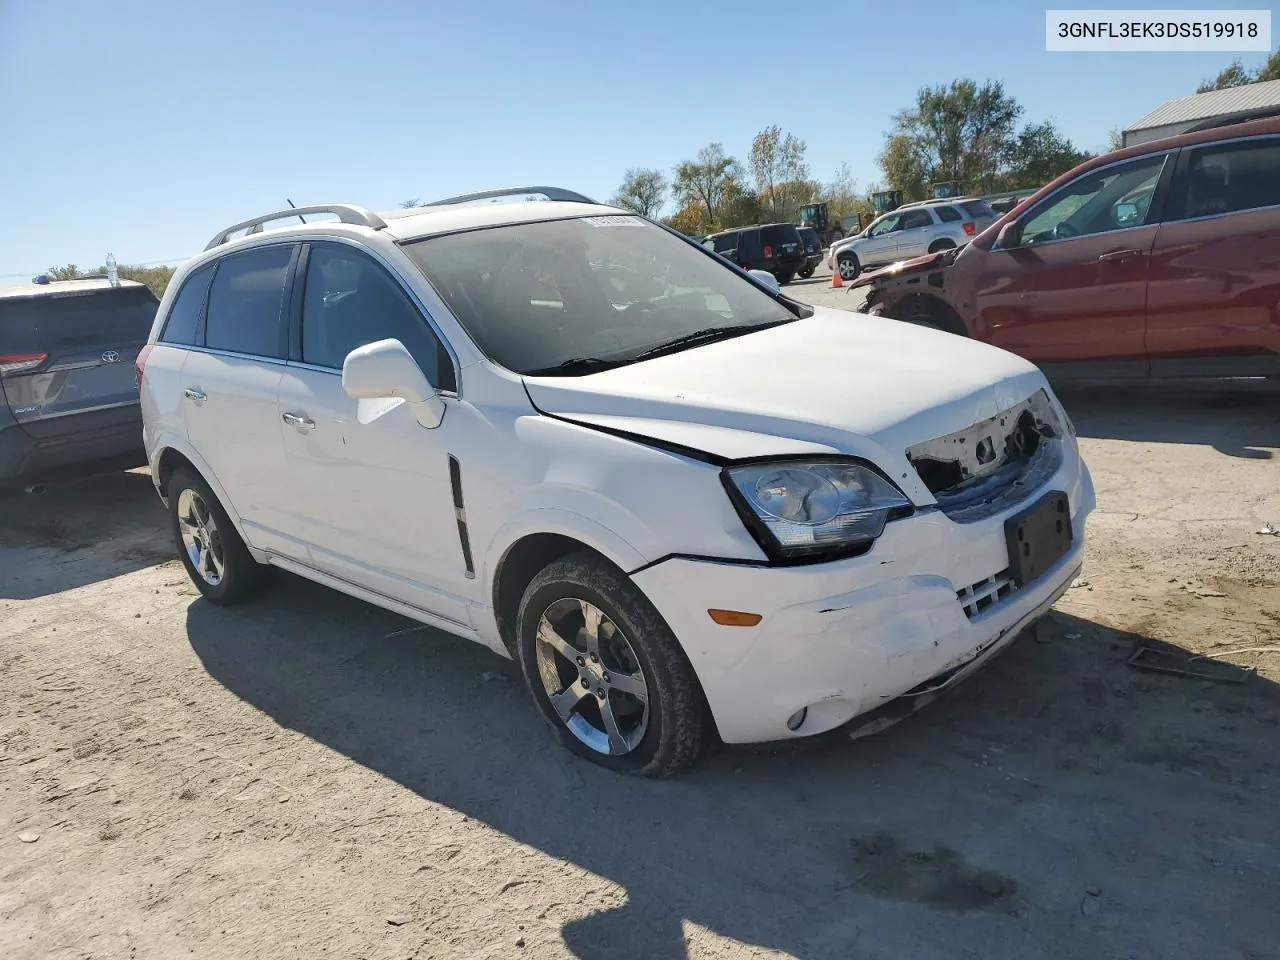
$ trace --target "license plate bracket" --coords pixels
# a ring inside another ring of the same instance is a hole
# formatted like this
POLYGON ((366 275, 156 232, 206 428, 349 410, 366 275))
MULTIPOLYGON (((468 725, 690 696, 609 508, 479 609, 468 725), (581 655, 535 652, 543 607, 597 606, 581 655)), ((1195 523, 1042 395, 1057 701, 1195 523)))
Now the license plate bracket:
POLYGON ((1029 508, 1005 521, 1005 530, 1009 561, 1008 575, 1020 586, 1034 581, 1056 563, 1071 548, 1073 537, 1068 498, 1066 492, 1054 491, 1044 496, 1029 508))

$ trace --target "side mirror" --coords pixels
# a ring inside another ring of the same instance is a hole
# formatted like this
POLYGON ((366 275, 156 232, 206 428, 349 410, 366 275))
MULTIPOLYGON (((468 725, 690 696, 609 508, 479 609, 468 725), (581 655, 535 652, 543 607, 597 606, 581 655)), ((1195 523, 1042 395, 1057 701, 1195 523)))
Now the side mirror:
POLYGON ((351 397, 360 401, 358 417, 361 423, 368 423, 399 405, 398 401, 409 403, 422 427, 433 428, 438 426, 444 415, 445 405, 417 363, 399 340, 385 339, 359 347, 351 351, 344 360, 342 374, 343 390, 351 397))
POLYGON ((780 286, 776 277, 772 274, 766 271, 755 269, 748 271, 751 277, 761 284, 769 289, 772 293, 776 295, 780 293, 780 286))
POLYGON ((1118 226, 1125 226, 1136 222, 1139 218, 1138 204, 1131 202, 1116 202, 1114 209, 1114 213, 1115 221, 1118 226))
POLYGON ((1011 221, 1002 227, 998 234, 997 241, 1000 248, 1005 249, 1015 248, 1021 245, 1021 226, 1015 221, 1011 221))

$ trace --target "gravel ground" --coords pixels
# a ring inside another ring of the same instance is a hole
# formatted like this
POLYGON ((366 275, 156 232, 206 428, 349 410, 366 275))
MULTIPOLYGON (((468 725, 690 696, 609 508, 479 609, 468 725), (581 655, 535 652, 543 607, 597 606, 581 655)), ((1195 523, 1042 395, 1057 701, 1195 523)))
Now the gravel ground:
MULTIPOLYGON (((1111 389, 1064 394, 1100 491, 1083 581, 987 670, 892 731, 855 742, 836 736, 785 748, 723 750, 678 782, 630 781, 574 760, 553 741, 508 663, 482 649, 285 575, 262 601, 225 611, 200 600, 175 559, 149 479, 137 471, 59 486, 43 497, 0 502, 0 956, 10 960, 69 958, 710 958, 1211 958, 1255 960, 1280 956, 1279 762, 1280 538, 1255 534, 1264 521, 1280 521, 1280 389, 1240 385, 1111 389), (1135 672, 1123 660, 1140 644, 1218 655, 1259 669, 1244 685, 1135 672)), ((818 277, 793 292, 820 302, 823 282, 818 277)))

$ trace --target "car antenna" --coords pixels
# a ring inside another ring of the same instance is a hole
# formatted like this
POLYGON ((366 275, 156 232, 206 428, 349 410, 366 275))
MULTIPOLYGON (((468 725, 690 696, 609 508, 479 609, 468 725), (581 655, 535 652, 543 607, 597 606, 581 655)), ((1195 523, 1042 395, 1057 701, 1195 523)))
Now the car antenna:
MULTIPOLYGON (((290 208, 296 209, 296 206, 290 198, 286 198, 286 202, 289 204, 290 208)), ((300 221, 304 224, 308 223, 302 215, 298 215, 300 221)))

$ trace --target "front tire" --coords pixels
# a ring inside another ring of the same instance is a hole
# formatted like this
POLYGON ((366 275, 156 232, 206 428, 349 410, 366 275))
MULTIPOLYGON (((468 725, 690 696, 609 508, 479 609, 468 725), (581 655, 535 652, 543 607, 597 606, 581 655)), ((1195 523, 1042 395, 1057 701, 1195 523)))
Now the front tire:
POLYGON ((170 479, 167 492, 172 532, 183 564, 196 587, 210 601, 227 606, 257 594, 265 585, 269 569, 255 561, 223 508, 205 481, 189 469, 177 469, 170 479))
POLYGON ((837 268, 843 281, 850 281, 856 279, 861 271, 861 266, 855 254, 848 252, 842 252, 838 255, 837 262, 837 268))
POLYGON ((672 631, 646 597, 620 572, 593 553, 582 551, 556 561, 536 575, 524 592, 517 618, 517 651, 525 680, 541 712, 571 752, 623 774, 668 778, 696 762, 711 736, 711 723, 704 697, 690 665, 672 631))

